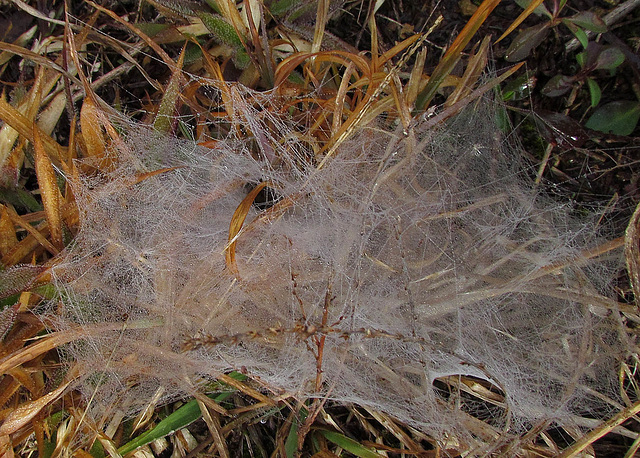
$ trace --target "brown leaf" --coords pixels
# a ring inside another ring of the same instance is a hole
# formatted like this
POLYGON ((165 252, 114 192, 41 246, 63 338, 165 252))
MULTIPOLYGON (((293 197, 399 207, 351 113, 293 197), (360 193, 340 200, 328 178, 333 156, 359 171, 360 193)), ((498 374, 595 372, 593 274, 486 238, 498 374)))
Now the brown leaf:
POLYGON ((28 423, 30 421, 48 404, 56 400, 61 395, 71 382, 68 382, 52 392, 48 393, 36 400, 22 404, 13 410, 7 417, 0 427, 0 436, 12 434, 28 423))
POLYGON ((8 253, 10 249, 17 245, 18 241, 16 234, 16 230, 14 225, 10 218, 6 208, 4 205, 0 205, 0 256, 3 256, 8 253))
POLYGON ((51 239, 55 247, 59 249, 63 249, 62 226, 62 221, 60 211, 60 206, 61 196, 57 184, 57 180, 55 172, 44 146, 39 129, 34 125, 33 133, 35 156, 35 168, 46 217, 50 229, 51 239))
POLYGON ((96 157, 100 158, 104 156, 105 142, 98 109, 93 101, 91 97, 87 97, 83 103, 80 114, 80 123, 82 135, 86 150, 87 157, 96 157))
POLYGON ((243 225, 247 215, 256 197, 262 189, 269 185, 269 182, 263 182, 259 184, 247 195, 236 209, 231 219, 229 231, 229 243, 225 252, 226 264, 227 266, 234 275, 238 276, 238 270, 235 255, 235 249, 237 242, 237 237, 243 225))

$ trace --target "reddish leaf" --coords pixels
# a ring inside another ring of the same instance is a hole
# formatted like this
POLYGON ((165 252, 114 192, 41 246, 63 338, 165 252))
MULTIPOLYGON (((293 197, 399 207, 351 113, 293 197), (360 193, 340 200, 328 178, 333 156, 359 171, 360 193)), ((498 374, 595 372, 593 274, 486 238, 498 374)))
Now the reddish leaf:
POLYGON ((562 95, 568 92, 572 87, 576 79, 575 77, 571 76, 560 75, 556 75, 542 88, 541 93, 549 97, 557 97, 562 95))
POLYGON ((519 33, 509 47, 505 55, 505 59, 509 62, 517 62, 527 57, 533 49, 543 41, 549 32, 549 23, 544 23, 525 29, 519 33))
POLYGON ((553 143, 564 148, 580 148, 589 138, 589 136, 583 127, 576 121, 569 117, 562 114, 543 110, 536 110, 538 124, 541 128, 542 134, 549 143, 553 143))
POLYGON ((599 16, 592 12, 588 11, 585 11, 564 19, 580 27, 591 31, 597 33, 603 33, 607 32, 607 27, 605 23, 599 16))

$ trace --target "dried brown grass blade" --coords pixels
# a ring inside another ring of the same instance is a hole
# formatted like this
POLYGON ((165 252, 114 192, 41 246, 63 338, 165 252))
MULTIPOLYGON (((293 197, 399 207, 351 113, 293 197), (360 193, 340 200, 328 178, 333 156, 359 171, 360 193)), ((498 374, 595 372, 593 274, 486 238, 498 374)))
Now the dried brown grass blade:
POLYGON ((317 5, 315 25, 313 41, 312 43, 311 52, 319 52, 321 48, 322 42, 323 37, 325 32, 325 27, 328 19, 329 1, 327 0, 318 0, 317 5))
POLYGON ((81 133, 85 148, 85 154, 89 157, 93 157, 100 158, 104 156, 106 145, 100 120, 98 109, 92 97, 87 97, 84 101, 80 113, 80 121, 81 133))
MULTIPOLYGON (((30 120, 7 102, 4 96, 0 96, 0 119, 12 127, 22 136, 33 143, 33 132, 34 130, 33 121, 30 120)), ((46 150, 55 153, 54 159, 57 165, 62 163, 62 159, 65 155, 64 148, 51 138, 38 127, 41 138, 46 150)))
POLYGON ((460 59, 462 52, 471 39, 493 10, 500 2, 500 0, 484 0, 456 38, 439 63, 431 75, 427 84, 423 90, 419 95, 416 102, 416 109, 421 112, 427 108, 444 80, 450 73, 456 64, 460 59))
POLYGON ((9 215, 6 207, 0 204, 0 256, 3 256, 18 244, 15 227, 9 215))
POLYGON ((58 64, 43 56, 27 49, 10 43, 0 42, 0 50, 12 53, 20 56, 27 60, 30 60, 39 66, 51 69, 68 78, 75 83, 80 85, 80 81, 75 76, 68 72, 58 64))
POLYGON ((226 248, 225 256, 227 268, 237 277, 239 276, 239 272, 237 266, 235 254, 235 250, 237 242, 237 238, 243 225, 247 215, 256 197, 265 187, 269 185, 269 182, 263 182, 259 184, 247 195, 236 209, 231 219, 229 231, 229 242, 226 248))
POLYGON ((0 436, 12 434, 28 423, 30 421, 48 404, 59 398, 71 382, 67 382, 55 390, 48 393, 36 400, 19 405, 16 409, 12 411, 0 427, 0 436))
POLYGON ((39 131, 34 122, 34 127, 33 132, 35 157, 34 161, 38 183, 41 194, 44 209, 47 221, 49 225, 51 239, 55 247, 59 250, 63 249, 62 224, 62 220, 60 210, 60 202, 62 199, 58 188, 56 175, 44 145, 39 131))
POLYGON ((447 99, 445 103, 446 107, 450 106, 462 99, 472 92, 473 88, 482 75, 485 68, 488 62, 488 52, 491 36, 489 35, 484 37, 477 52, 473 56, 468 63, 462 78, 452 93, 447 99))
POLYGON ((627 407, 611 418, 579 439, 572 445, 564 450, 557 456, 560 458, 572 458, 578 456, 593 443, 632 417, 640 413, 640 402, 636 402, 635 404, 627 407))

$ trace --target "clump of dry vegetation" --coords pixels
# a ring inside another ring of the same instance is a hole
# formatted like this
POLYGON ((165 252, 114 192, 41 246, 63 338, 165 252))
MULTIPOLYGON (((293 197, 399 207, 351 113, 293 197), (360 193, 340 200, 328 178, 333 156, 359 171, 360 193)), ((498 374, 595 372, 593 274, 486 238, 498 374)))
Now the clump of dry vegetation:
POLYGON ((623 17, 587 10, 570 15, 562 2, 532 2, 513 12, 496 0, 462 4, 467 17, 448 42, 437 42, 453 23, 435 6, 417 34, 400 22, 402 2, 172 1, 31 4, 17 0, 1 8, 10 25, 0 46, 4 92, 0 102, 0 307, 0 450, 8 456, 124 455, 253 456, 633 456, 640 447, 636 328, 640 320, 634 300, 640 290, 636 173, 633 167, 635 102, 612 100, 602 70, 628 72, 636 90, 638 68, 625 43, 606 48, 594 43, 623 17), (580 71, 571 77, 549 76, 544 109, 532 106, 535 81, 521 62, 496 72, 491 49, 499 38, 511 62, 535 54, 549 31, 562 25, 575 35, 585 49, 580 71), (571 119, 580 106, 583 122, 603 98, 604 115, 588 117, 590 126, 614 133, 595 134, 571 119), (599 123, 602 117, 619 119, 625 131, 599 123), (563 90, 572 91, 564 109, 554 106, 563 90), (477 32, 500 28, 501 38, 477 32))

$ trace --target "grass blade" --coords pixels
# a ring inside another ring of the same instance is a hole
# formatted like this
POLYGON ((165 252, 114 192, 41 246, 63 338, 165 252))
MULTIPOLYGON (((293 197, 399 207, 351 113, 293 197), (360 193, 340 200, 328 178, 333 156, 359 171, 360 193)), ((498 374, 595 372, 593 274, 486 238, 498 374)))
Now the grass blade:
MULTIPOLYGON (((193 399, 161 421, 152 429, 132 440, 118 449, 118 452, 122 455, 132 452, 136 449, 168 435, 187 426, 200 418, 202 414, 200 407, 197 400, 193 399)), ((234 390, 220 393, 214 397, 210 396, 215 402, 219 403, 225 400, 234 393, 234 390)), ((238 373, 231 373, 231 377, 242 380, 246 377, 238 373)))
POLYGON ((380 458, 381 455, 362 445, 354 440, 334 431, 320 430, 320 432, 326 439, 347 451, 361 458, 380 458))
POLYGON ((471 39, 492 11, 500 2, 500 0, 484 0, 462 30, 433 72, 426 86, 418 96, 416 103, 416 112, 422 112, 428 107, 436 92, 444 80, 451 72, 459 60, 462 52, 471 39))

